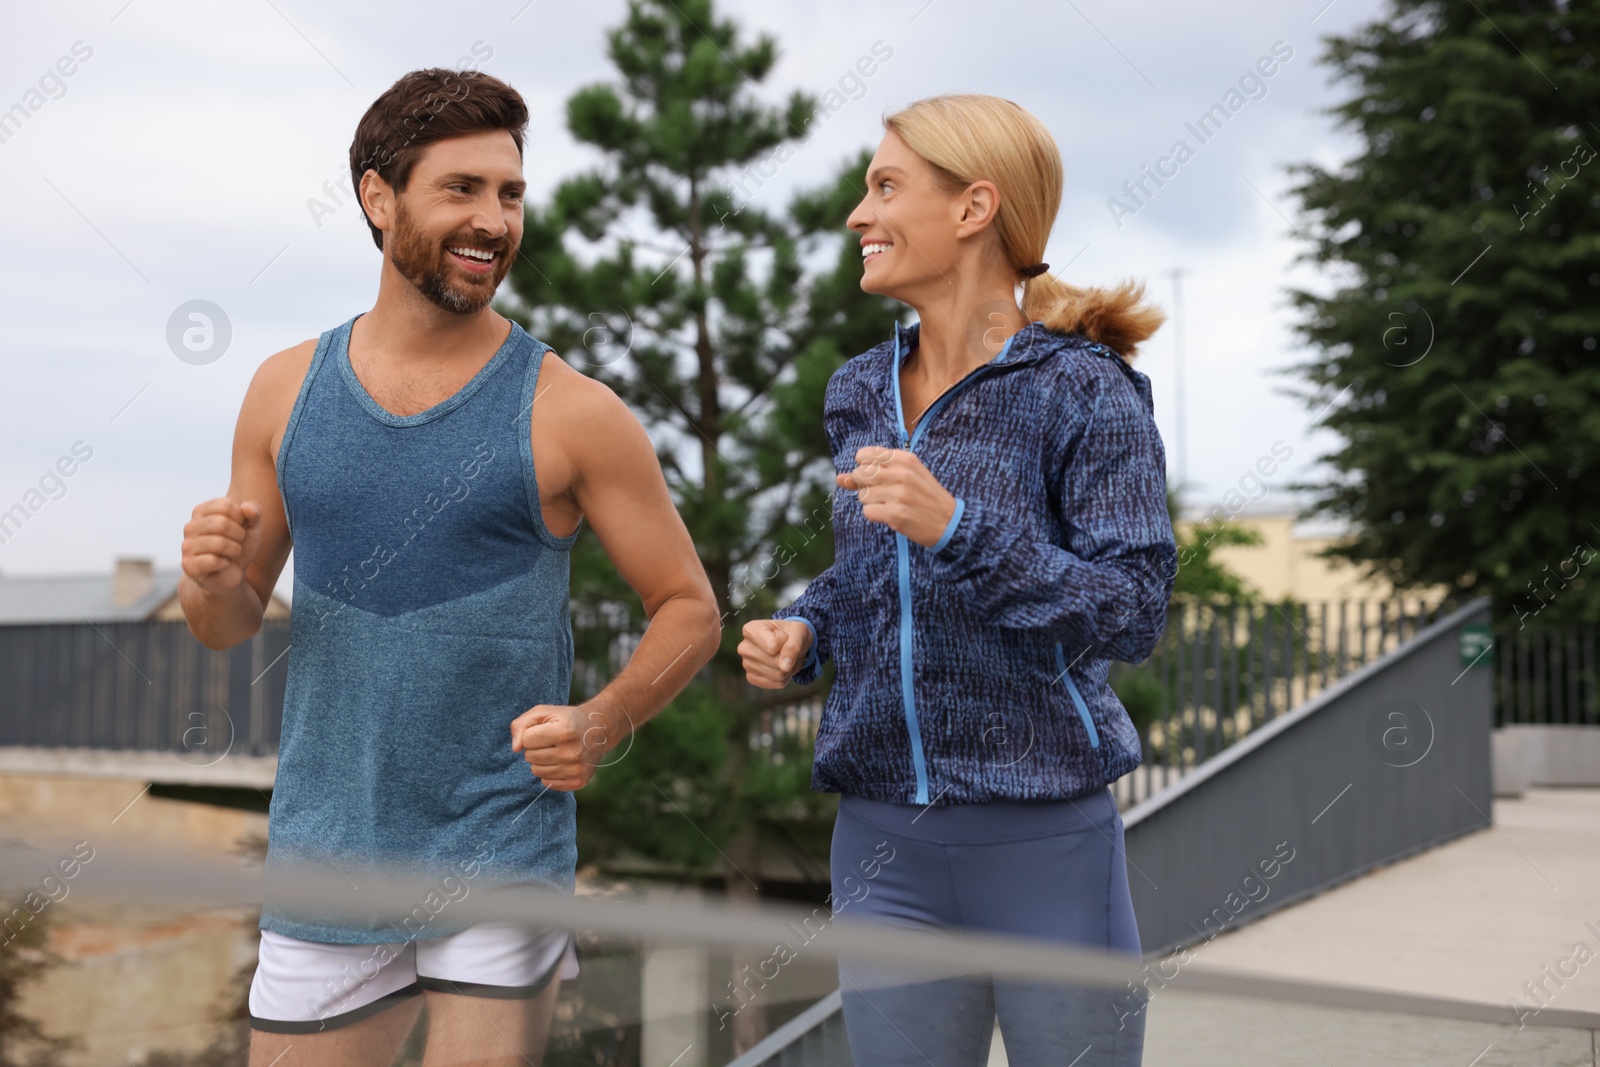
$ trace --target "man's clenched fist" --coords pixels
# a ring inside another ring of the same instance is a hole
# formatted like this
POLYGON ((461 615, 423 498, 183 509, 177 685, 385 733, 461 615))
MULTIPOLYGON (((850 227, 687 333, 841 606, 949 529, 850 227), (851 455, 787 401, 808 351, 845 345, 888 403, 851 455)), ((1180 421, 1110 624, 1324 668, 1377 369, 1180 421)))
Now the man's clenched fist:
POLYGON ((811 629, 803 621, 762 619, 746 623, 743 629, 743 639, 737 647, 750 683, 761 688, 782 689, 803 662, 811 646, 811 629))
POLYGON ((598 707, 588 704, 579 706, 536 705, 511 722, 512 750, 522 753, 532 772, 549 790, 574 791, 588 784, 606 752, 616 744, 619 731, 598 707))
POLYGON ((182 548, 182 568, 184 573, 208 594, 229 593, 240 585, 260 546, 262 511, 254 501, 238 503, 226 498, 218 498, 197 505, 184 529, 182 548))

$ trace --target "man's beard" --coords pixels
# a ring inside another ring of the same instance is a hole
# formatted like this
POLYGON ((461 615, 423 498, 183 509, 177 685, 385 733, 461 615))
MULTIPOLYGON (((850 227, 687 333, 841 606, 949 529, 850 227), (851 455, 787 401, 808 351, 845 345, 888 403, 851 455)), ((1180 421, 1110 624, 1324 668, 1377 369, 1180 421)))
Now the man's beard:
POLYGON ((419 293, 439 308, 460 315, 475 314, 489 305, 500 283, 509 271, 516 249, 505 245, 504 239, 486 243, 480 238, 468 238, 435 244, 414 224, 401 198, 396 200, 395 231, 385 239, 393 242, 391 258, 397 271, 415 286, 419 293), (445 249, 450 246, 482 247, 499 253, 492 275, 471 275, 456 268, 445 249))

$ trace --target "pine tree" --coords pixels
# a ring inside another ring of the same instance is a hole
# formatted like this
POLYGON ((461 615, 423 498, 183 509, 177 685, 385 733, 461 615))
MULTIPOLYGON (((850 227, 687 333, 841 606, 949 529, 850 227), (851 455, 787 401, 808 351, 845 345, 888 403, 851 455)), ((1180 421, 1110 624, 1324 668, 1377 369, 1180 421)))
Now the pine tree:
POLYGON ((1600 611, 1600 586, 1585 569, 1600 546, 1600 516, 1588 495, 1600 461, 1600 239, 1594 223, 1600 203, 1600 83, 1593 54, 1600 41, 1600 3, 1557 0, 1393 0, 1386 18, 1329 41, 1325 58, 1355 92, 1330 112, 1360 139, 1363 151, 1336 171, 1300 164, 1295 192, 1310 219, 1309 252, 1326 263, 1334 291, 1325 296, 1294 289, 1292 299, 1305 314, 1298 331, 1321 355, 1298 369, 1310 384, 1305 400, 1343 440, 1327 459, 1336 475, 1318 489, 1317 510, 1352 522, 1355 534, 1339 554, 1404 587, 1441 584, 1460 594, 1492 594, 1500 618, 1593 619, 1600 611))
MULTIPOLYGON (((644 422, 723 611, 723 644, 697 681, 610 759, 580 797, 580 849, 587 860, 625 849, 680 867, 718 870, 731 897, 757 893, 756 853, 763 834, 825 829, 830 802, 809 792, 810 747, 792 744, 772 758, 752 758, 750 739, 761 710, 806 694, 788 690, 774 694, 747 686, 736 650, 743 622, 766 615, 831 562, 833 470, 822 419, 825 383, 840 363, 888 337, 901 305, 860 292, 860 250, 843 223, 862 194, 868 152, 842 162, 837 178, 820 190, 798 196, 781 212, 761 207, 760 188, 841 104, 794 92, 780 108, 764 105, 754 94, 778 56, 769 36, 747 44, 734 23, 717 19, 710 0, 631 0, 624 23, 609 33, 608 55, 621 81, 582 88, 567 101, 567 128, 603 158, 594 170, 563 180, 547 204, 529 206, 521 255, 509 279, 520 307, 506 311, 576 367, 612 388, 644 422)), ((579 661, 605 665, 614 633, 643 626, 639 606, 586 527, 573 548, 574 627, 579 661)), ((738 1018, 741 1046, 760 1032, 753 1011, 738 1018)))

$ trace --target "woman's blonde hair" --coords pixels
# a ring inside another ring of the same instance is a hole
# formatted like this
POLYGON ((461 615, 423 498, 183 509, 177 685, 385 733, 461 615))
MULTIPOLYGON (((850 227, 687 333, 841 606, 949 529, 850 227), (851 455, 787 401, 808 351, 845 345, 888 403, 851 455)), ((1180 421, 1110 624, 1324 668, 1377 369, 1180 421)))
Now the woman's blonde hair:
POLYGON ((1064 181, 1060 150, 1048 130, 1034 115, 1012 101, 981 94, 954 94, 922 99, 884 118, 884 125, 931 165, 941 185, 954 192, 978 180, 991 180, 1000 192, 1001 206, 994 223, 1003 251, 1025 288, 1021 309, 1028 318, 1062 334, 1076 332, 1132 360, 1139 344, 1155 333, 1167 316, 1158 308, 1142 303, 1145 286, 1130 279, 1114 289, 1073 287, 1047 271, 1027 279, 1020 271, 1041 261, 1060 204, 1064 181))

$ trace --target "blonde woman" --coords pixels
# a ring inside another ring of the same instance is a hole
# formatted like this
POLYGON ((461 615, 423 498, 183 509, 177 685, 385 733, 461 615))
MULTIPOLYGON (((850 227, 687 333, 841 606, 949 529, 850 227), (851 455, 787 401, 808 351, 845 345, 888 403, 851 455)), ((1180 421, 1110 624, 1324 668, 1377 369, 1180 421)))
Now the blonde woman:
MULTIPOLYGON (((750 682, 769 688, 812 681, 829 658, 837 665, 816 744, 813 788, 842 793, 831 853, 835 897, 852 899, 852 913, 905 924, 964 927, 1139 953, 1118 811, 1108 785, 1140 762, 1140 738, 1106 680, 1111 660, 1141 661, 1160 638, 1177 562, 1166 504, 1164 450, 1152 416, 1150 384, 1128 361, 1164 319, 1132 282, 1112 291, 1073 288, 1041 262, 1063 191, 1062 157, 1047 129, 1019 105, 986 95, 953 95, 921 100, 885 119, 886 132, 867 171, 865 196, 847 220, 863 247, 862 289, 910 304, 920 321, 840 367, 827 384, 825 420, 840 489, 834 509, 835 562, 775 618, 747 623, 740 649, 750 682)), ((983 1064, 996 1018, 1012 1065, 1138 1063, 1144 1016, 1110 993, 966 978, 888 986, 849 963, 841 967, 845 1018, 855 1061, 862 1064, 983 1064)))

